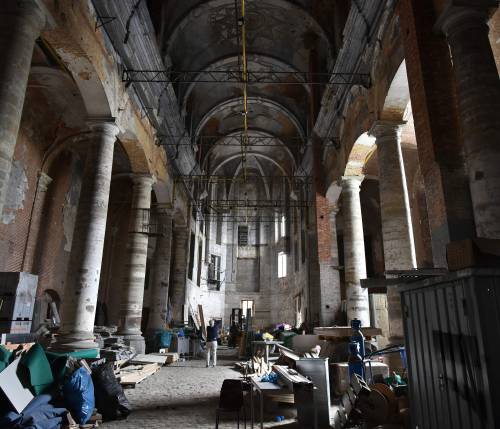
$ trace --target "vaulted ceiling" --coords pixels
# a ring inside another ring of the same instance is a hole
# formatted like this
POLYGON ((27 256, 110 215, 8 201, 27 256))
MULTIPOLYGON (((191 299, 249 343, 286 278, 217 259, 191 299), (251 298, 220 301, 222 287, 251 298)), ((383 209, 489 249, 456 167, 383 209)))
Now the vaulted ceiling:
MULTIPOLYGON (((149 0, 148 5, 157 34, 157 39, 166 66, 176 71, 241 71, 243 67, 243 38, 246 44, 246 60, 248 71, 326 73, 332 70, 335 53, 335 2, 330 0, 245 0, 245 21, 241 21, 243 0, 149 0), (243 37, 243 25, 246 33, 243 37)), ((318 103, 321 91, 304 82, 304 75, 286 74, 289 84, 263 83, 248 85, 247 122, 249 141, 244 158, 249 168, 258 166, 261 174, 293 174, 300 162, 301 146, 305 145, 314 120, 314 105, 318 103)), ((241 166, 241 148, 235 144, 244 132, 244 104, 242 83, 201 83, 202 75, 195 73, 194 82, 176 83, 175 88, 180 110, 197 151, 197 158, 203 171, 210 174, 215 171, 223 171, 225 175, 237 175, 241 166)))

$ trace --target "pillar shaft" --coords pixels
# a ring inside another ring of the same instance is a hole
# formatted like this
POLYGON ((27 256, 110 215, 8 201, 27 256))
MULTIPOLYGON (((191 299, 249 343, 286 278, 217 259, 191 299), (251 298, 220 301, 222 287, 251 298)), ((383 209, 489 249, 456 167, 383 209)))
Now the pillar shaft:
MULTIPOLYGON (((411 216, 406 177, 401 147, 401 129, 402 123, 385 121, 379 121, 374 124, 371 133, 376 139, 379 168, 379 181, 382 228, 385 267, 386 271, 411 269, 417 267, 411 216)), ((389 328, 389 341, 404 337, 402 322, 400 295, 396 288, 388 288, 387 297, 389 328)))
POLYGON ((58 343, 70 347, 93 347, 93 331, 104 243, 113 158, 114 145, 118 128, 111 122, 91 122, 91 131, 84 142, 88 147, 76 220, 65 291, 62 306, 62 322, 61 333, 58 343))
POLYGON ((138 175, 133 178, 132 202, 124 273, 122 281, 122 290, 120 310, 120 323, 119 334, 123 335, 128 342, 136 347, 138 352, 143 352, 144 346, 144 340, 142 336, 141 326, 148 246, 149 213, 151 204, 151 195, 153 180, 150 176, 138 175))
POLYGON ((26 248, 23 263, 23 271, 27 272, 34 273, 34 263, 42 218, 48 187, 52 181, 52 178, 42 172, 39 175, 32 210, 29 230, 26 244, 26 248))
POLYGON ((184 317, 187 310, 183 308, 186 304, 187 270, 188 268, 189 232, 187 227, 175 227, 174 225, 173 234, 174 240, 172 249, 174 261, 173 260, 174 267, 172 283, 173 288, 172 297, 172 304, 175 323, 181 323, 184 321, 184 317))
POLYGON ((474 220, 463 147, 456 92, 450 55, 446 40, 433 32, 436 19, 433 0, 400 0, 399 7, 407 70, 420 166, 424 182, 432 246, 434 267, 447 267, 446 247, 449 242, 473 237, 475 233, 474 220))
POLYGON ((347 314, 348 322, 355 318, 361 320, 363 326, 370 326, 368 291, 361 288, 360 279, 366 278, 366 265, 363 228, 360 197, 360 188, 363 177, 357 176, 345 176, 341 179, 342 191, 342 207, 344 219, 344 256, 345 278, 347 301, 347 314))
POLYGON ((453 60, 453 68, 457 88, 458 100, 464 139, 477 236, 500 239, 500 167, 500 151, 497 146, 500 133, 500 81, 488 34, 489 29, 487 25, 488 13, 477 7, 461 7, 451 6, 439 20, 439 24, 447 39, 453 60))
POLYGON ((31 62, 35 41, 39 35, 45 23, 45 19, 42 13, 32 0, 2 0, 0 7, 0 49, 2 53, 2 60, 0 64, 0 214, 2 213, 5 201, 11 168, 12 159, 16 143, 21 120, 31 62))
POLYGON ((170 213, 157 213, 158 224, 162 226, 163 234, 157 237, 156 247, 152 264, 152 288, 151 307, 148 330, 152 332, 159 329, 164 329, 168 310, 168 302, 170 278, 171 257, 172 245, 172 218, 170 213))
POLYGON ((330 253, 331 259, 329 268, 330 270, 330 283, 329 287, 330 289, 328 305, 331 307, 333 318, 332 322, 339 324, 341 321, 341 309, 342 303, 339 268, 339 257, 337 233, 337 225, 336 221, 338 212, 338 206, 330 207, 330 209, 328 217, 330 226, 330 253))

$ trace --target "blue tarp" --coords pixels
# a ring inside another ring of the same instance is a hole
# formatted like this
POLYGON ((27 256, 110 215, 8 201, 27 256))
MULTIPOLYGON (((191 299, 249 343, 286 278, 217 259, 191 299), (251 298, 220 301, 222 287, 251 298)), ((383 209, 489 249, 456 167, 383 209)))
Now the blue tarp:
POLYGON ((65 408, 56 408, 49 403, 52 399, 52 395, 44 394, 34 398, 21 414, 13 412, 9 412, 3 416, 0 416, 0 428, 5 429, 59 429, 61 426, 67 412, 65 408))

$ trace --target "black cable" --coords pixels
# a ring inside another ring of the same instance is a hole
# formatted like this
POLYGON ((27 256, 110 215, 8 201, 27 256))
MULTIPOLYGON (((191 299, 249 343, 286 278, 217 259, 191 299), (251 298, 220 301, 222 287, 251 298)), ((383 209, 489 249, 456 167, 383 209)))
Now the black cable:
POLYGON ((142 0, 138 0, 135 5, 134 5, 128 18, 125 26, 126 32, 123 44, 127 44, 130 34, 130 27, 131 21, 137 10, 142 0))

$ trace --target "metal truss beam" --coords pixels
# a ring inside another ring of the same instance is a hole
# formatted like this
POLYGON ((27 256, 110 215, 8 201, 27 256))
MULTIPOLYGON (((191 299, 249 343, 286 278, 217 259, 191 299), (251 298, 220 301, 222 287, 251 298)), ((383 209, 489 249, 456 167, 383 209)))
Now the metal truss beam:
POLYGON ((159 70, 145 70, 125 69, 122 74, 122 81, 128 84, 140 82, 145 83, 207 83, 230 84, 238 83, 242 84, 246 83, 250 85, 257 84, 300 85, 360 85, 368 88, 370 85, 370 78, 369 74, 356 73, 314 73, 287 71, 247 71, 245 80, 242 72, 238 70, 227 70, 209 71, 205 70, 189 71, 159 70))
POLYGON ((204 215, 203 217, 197 214, 195 221, 203 220, 206 222, 216 222, 220 220, 227 223, 264 223, 266 222, 273 223, 276 221, 275 217, 271 216, 247 215, 249 216, 241 215, 204 215))
MULTIPOLYGON (((174 181, 181 182, 189 182, 194 183, 196 182, 205 184, 218 183, 222 183, 245 182, 245 178, 237 176, 235 177, 230 176, 212 175, 174 175, 174 181)), ((298 185, 310 184, 314 181, 312 176, 297 176, 269 175, 259 175, 257 176, 248 176, 246 181, 253 179, 251 178, 259 179, 264 178, 270 180, 285 180, 288 182, 296 183, 298 185)))
MULTIPOLYGON (((295 147, 304 148, 312 145, 306 142, 301 137, 287 137, 257 136, 248 136, 248 142, 244 142, 244 135, 238 135, 234 136, 200 136, 196 142, 181 142, 177 143, 174 141, 180 141, 183 136, 176 137, 171 135, 170 137, 174 142, 166 142, 166 136, 159 136, 158 146, 191 146, 195 144, 202 147, 207 146, 214 146, 216 141, 219 146, 239 147, 244 144, 255 147, 283 147, 283 143, 288 147, 295 147)), ((328 146, 337 147, 337 143, 331 139, 322 139, 323 143, 323 146, 328 146)))
POLYGON ((221 210, 229 210, 237 208, 252 208, 256 209, 261 208, 279 208, 288 207, 292 208, 299 207, 307 207, 311 202, 304 200, 305 201, 289 200, 288 201, 282 200, 257 200, 235 199, 231 200, 213 200, 199 204, 200 207, 207 207, 208 209, 221 210))

